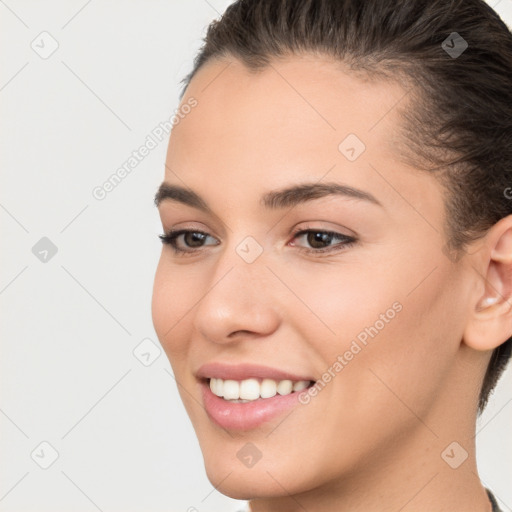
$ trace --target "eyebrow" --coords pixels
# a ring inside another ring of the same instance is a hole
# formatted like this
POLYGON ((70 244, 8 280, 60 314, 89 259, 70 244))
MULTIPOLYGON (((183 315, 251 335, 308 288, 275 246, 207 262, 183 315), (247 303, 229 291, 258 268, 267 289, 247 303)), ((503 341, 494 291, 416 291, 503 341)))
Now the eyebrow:
MULTIPOLYGON (((261 197, 260 202, 265 208, 274 210, 292 207, 305 202, 333 195, 337 195, 369 202, 384 207, 371 193, 350 186, 337 183, 303 183, 274 191, 267 192, 261 197)), ((165 200, 172 200, 192 207, 213 215, 211 208, 208 205, 197 193, 190 189, 177 185, 173 185, 163 182, 160 186, 154 198, 154 202, 157 207, 165 200)))

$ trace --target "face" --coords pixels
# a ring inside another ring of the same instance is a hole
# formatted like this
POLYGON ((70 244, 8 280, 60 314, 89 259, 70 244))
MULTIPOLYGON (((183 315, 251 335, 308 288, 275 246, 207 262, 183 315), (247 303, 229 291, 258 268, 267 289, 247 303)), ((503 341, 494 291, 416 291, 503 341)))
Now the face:
POLYGON ((171 131, 164 182, 193 191, 201 199, 202 208, 177 193, 162 194, 159 209, 163 230, 190 230, 173 238, 179 252, 164 243, 154 282, 152 309, 154 327, 171 364, 183 402, 198 437, 208 477, 219 491, 238 499, 298 493, 329 486, 333 482, 384 469, 390 457, 427 439, 418 416, 436 422, 451 399, 466 312, 462 298, 468 292, 463 270, 443 253, 444 205, 440 186, 431 176, 400 163, 395 143, 400 124, 397 104, 405 106, 408 99, 400 85, 382 81, 368 81, 328 61, 302 55, 278 62, 258 73, 250 73, 239 61, 211 61, 192 79, 181 105, 195 103, 171 131), (315 387, 245 403, 231 403, 208 392, 203 376, 239 381, 273 375, 283 381, 277 371, 316 382, 315 387), (217 373, 210 369, 197 376, 206 363, 223 363, 217 373), (246 363, 266 367, 267 373, 242 366, 246 363), (299 192, 276 193, 300 186, 299 192))

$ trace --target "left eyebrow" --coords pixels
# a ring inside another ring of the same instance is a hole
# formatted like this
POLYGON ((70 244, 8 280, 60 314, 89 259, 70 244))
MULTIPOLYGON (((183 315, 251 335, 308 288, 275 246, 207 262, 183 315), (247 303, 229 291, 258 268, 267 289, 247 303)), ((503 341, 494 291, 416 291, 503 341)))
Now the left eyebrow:
POLYGON ((347 185, 327 182, 328 183, 305 183, 286 188, 265 193, 261 199, 261 203, 267 208, 272 209, 277 209, 291 207, 307 201, 310 201, 332 195, 339 195, 354 199, 367 201, 382 207, 384 206, 370 193, 347 185))
MULTIPOLYGON (((281 209, 295 206, 305 202, 333 195, 339 195, 350 198, 366 201, 382 207, 384 206, 369 192, 346 185, 337 183, 303 183, 301 184, 273 191, 267 192, 261 197, 260 202, 266 209, 281 209)), ((154 198, 154 202, 157 207, 165 200, 172 200, 198 209, 213 216, 213 212, 204 199, 191 189, 163 182, 160 186, 154 198)))

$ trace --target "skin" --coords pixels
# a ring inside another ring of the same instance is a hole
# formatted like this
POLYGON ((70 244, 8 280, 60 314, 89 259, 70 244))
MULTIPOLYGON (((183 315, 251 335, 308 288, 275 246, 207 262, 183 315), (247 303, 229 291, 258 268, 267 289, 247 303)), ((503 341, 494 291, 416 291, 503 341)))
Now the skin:
POLYGON ((371 81, 325 59, 305 55, 286 58, 255 74, 234 59, 208 62, 191 81, 181 104, 194 97, 199 104, 172 129, 167 155, 165 182, 193 188, 213 210, 213 216, 173 200, 164 200, 158 207, 164 233, 173 228, 199 229, 210 234, 201 248, 187 246, 183 236, 177 241, 180 247, 197 252, 180 257, 164 245, 155 276, 152 305, 153 325, 171 364, 183 402, 198 438, 208 478, 217 490, 235 499, 249 499, 253 512, 323 511, 485 512, 491 507, 477 475, 474 440, 477 398, 491 351, 512 334, 510 304, 512 281, 512 216, 502 219, 457 263, 446 255, 443 231, 444 209, 441 186, 432 176, 399 162, 395 140, 400 124, 397 102, 406 107, 402 86, 381 80, 371 81), (403 308, 309 403, 248 432, 227 432, 208 419, 194 373, 201 364, 214 360, 228 363, 253 362, 321 378, 363 329, 373 325, 397 300, 403 308), (372 194, 382 205, 343 196, 328 196, 278 210, 265 209, 259 202, 262 193, 303 182, 332 182, 353 186, 372 194), (336 237, 323 245, 340 248, 324 255, 303 252, 315 249, 304 235, 293 238, 294 229, 332 230, 358 239, 352 246, 343 247, 336 237), (363 141, 367 149, 351 163, 337 147, 350 132, 363 141), (254 237, 264 251, 253 263, 244 262, 235 249, 246 236, 254 237), (469 455, 457 469, 452 469, 440 455, 455 440, 469 455), (263 453, 260 460, 248 469, 236 454, 249 441, 263 453))

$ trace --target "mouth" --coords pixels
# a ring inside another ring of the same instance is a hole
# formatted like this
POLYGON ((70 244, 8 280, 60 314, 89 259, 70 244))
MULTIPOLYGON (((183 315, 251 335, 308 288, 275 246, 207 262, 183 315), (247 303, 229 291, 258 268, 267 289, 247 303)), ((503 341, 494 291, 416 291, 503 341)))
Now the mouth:
POLYGON ((296 393, 309 388, 316 383, 312 380, 300 380, 294 381, 290 379, 277 380, 266 378, 252 378, 241 380, 227 379, 209 377, 201 379, 209 388, 212 393, 225 401, 236 403, 246 403, 273 398, 277 395, 281 396, 285 396, 296 393))
POLYGON ((301 395, 305 394, 316 382, 311 380, 304 381, 292 381, 288 379, 279 381, 271 379, 251 378, 239 381, 228 379, 212 378, 208 377, 199 379, 203 404, 208 417, 212 422, 226 430, 237 431, 246 431, 255 429, 276 418, 283 415, 288 410, 301 404, 308 403, 301 400, 301 395))

